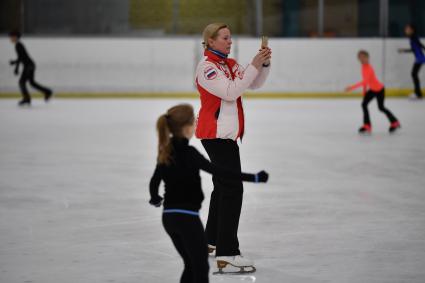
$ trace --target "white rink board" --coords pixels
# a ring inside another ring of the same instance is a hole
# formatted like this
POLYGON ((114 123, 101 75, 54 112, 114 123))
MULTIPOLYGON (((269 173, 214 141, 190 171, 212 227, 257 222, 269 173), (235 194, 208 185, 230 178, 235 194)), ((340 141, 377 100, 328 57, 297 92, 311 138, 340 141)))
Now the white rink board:
MULTIPOLYGON (((401 133, 391 136, 387 132, 387 121, 377 111, 375 101, 370 105, 375 133, 369 137, 358 136, 356 132, 361 120, 359 100, 246 100, 247 132, 241 148, 243 169, 249 172, 264 169, 270 172, 270 182, 264 185, 245 183, 244 203, 239 232, 242 253, 255 260, 258 271, 250 277, 210 277, 211 282, 304 283, 328 282, 343 283, 422 283, 425 276, 425 179, 424 124, 425 118, 425 104, 392 98, 386 104, 400 119, 403 127, 401 133)), ((168 107, 183 100, 55 100, 48 106, 35 99, 33 109, 18 109, 13 100, 0 100, 0 282, 15 283, 93 283, 102 282, 151 283, 178 282, 182 263, 161 225, 161 210, 148 205, 148 182, 154 168, 156 144, 154 126, 155 119, 168 107)), ((210 176, 203 174, 204 193, 208 196, 212 188, 210 176)), ((204 223, 207 215, 208 198, 201 212, 204 223)), ((191 143, 202 150, 198 140, 191 143)), ((197 100, 188 100, 197 107, 197 100)))
MULTIPOLYGON (((159 92, 195 92, 194 79, 195 68, 202 57, 201 38, 23 38, 24 43, 37 64, 37 80, 51 87, 57 92, 111 92, 115 93, 130 92, 142 93, 159 92)), ((397 48, 407 48, 409 44, 407 39, 321 39, 286 39, 270 38, 270 45, 273 50, 272 70, 265 86, 258 91, 265 92, 342 92, 345 87, 360 80, 360 67, 355 55, 359 49, 367 49, 371 55, 371 62, 375 68, 378 77, 388 88, 407 89, 413 88, 410 73, 414 59, 412 54, 397 54, 397 48)), ((0 38, 0 76, 0 92, 18 92, 18 79, 13 74, 13 68, 8 65, 8 61, 16 56, 13 47, 6 38, 0 38)), ((259 39, 243 38, 235 36, 232 57, 236 57, 241 65, 249 64, 259 47, 259 39)), ((425 72, 420 72, 420 78, 425 81, 425 72)))

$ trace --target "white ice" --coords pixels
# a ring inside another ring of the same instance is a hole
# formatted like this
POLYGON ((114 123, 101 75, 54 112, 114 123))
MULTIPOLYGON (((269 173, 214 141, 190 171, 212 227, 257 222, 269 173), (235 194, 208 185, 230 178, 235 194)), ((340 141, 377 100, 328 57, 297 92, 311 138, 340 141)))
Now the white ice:
MULTIPOLYGON (((402 126, 400 134, 388 135, 388 122, 377 109, 375 100, 370 106, 374 129, 373 136, 358 136, 357 129, 361 124, 360 100, 356 99, 344 100, 246 100, 247 130, 241 149, 243 169, 249 172, 265 169, 270 172, 270 182, 264 185, 246 183, 239 234, 242 253, 256 261, 257 272, 249 276, 210 276, 211 282, 292 282, 296 283, 335 282, 369 283, 394 282, 425 283, 425 103, 396 99, 387 100, 387 105, 400 119, 402 126)), ((0 100, 0 283, 93 283, 100 282, 153 283, 178 282, 183 264, 161 224, 161 210, 148 205, 148 183, 154 168, 156 151, 155 119, 171 105, 187 101, 198 107, 198 100, 56 100, 47 106, 37 99, 31 109, 17 109, 15 100, 0 100)), ((204 193, 209 196, 212 188, 210 176, 203 174, 204 193)), ((208 197, 201 212, 204 223, 207 216, 208 197)), ((202 151, 199 141, 192 140, 192 144, 202 151)), ((216 269, 211 260, 211 272, 216 269)))

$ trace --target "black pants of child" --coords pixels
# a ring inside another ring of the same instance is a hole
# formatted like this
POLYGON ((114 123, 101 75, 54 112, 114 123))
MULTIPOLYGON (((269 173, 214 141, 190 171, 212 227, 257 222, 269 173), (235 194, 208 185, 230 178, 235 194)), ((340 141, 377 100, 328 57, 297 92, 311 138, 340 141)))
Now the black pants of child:
POLYGON ((182 258, 184 263, 184 270, 179 283, 209 283, 209 273, 208 250, 203 226, 199 216, 177 213, 164 213, 162 219, 164 228, 171 239, 175 247, 182 258))
MULTIPOLYGON (((238 236, 237 237, 240 216, 241 212, 243 196, 243 186, 242 181, 238 180, 237 181, 220 178, 213 176, 214 189, 211 195, 208 218, 206 228, 207 240, 209 244, 216 246, 216 256, 229 256, 240 255, 238 236)), ((239 147, 236 141, 229 139, 203 139, 202 143, 212 163, 218 166, 231 169, 233 171, 241 171, 241 165, 239 147)))
POLYGON ((362 102, 362 106, 364 117, 364 124, 371 124, 370 119, 368 108, 368 104, 376 97, 378 105, 378 109, 385 114, 391 123, 396 122, 397 118, 384 106, 385 94, 385 88, 383 88, 383 89, 377 92, 371 91, 373 90, 368 90, 365 95, 362 102))
POLYGON ((418 75, 420 70, 422 66, 422 63, 414 63, 411 74, 414 83, 415 93, 418 98, 422 98, 422 91, 420 85, 419 75, 418 75))
POLYGON ((26 84, 28 81, 30 85, 41 92, 46 96, 47 94, 51 93, 51 90, 46 87, 43 86, 36 82, 34 78, 35 76, 35 66, 25 66, 22 72, 19 82, 20 89, 24 100, 26 101, 30 101, 31 99, 30 95, 27 88, 26 84))

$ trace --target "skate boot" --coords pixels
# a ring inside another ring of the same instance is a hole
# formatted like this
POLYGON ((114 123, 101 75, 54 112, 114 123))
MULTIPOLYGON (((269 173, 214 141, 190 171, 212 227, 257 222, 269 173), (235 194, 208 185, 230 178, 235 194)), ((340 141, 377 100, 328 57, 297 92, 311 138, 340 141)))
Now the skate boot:
POLYGON ((240 255, 235 255, 237 256, 220 256, 216 257, 218 271, 213 273, 214 274, 243 274, 252 273, 256 271, 253 261, 247 259, 240 255))
POLYGON ((208 252, 209 256, 215 256, 216 246, 209 244, 208 245, 208 252))
POLYGON ((45 102, 47 102, 52 98, 53 94, 54 93, 50 90, 46 93, 45 94, 44 98, 45 102))
POLYGON ((394 121, 396 122, 392 122, 389 129, 389 133, 393 133, 397 131, 400 127, 401 129, 401 126, 399 122, 400 121, 394 121))
POLYGON ((27 99, 23 99, 18 102, 18 106, 22 107, 26 106, 30 106, 31 104, 31 100, 27 99))
POLYGON ((411 93, 408 97, 409 100, 414 101, 418 100, 422 100, 422 96, 419 96, 415 93, 411 93))
POLYGON ((372 128, 370 124, 365 124, 360 128, 359 128, 358 132, 361 134, 370 135, 372 131, 372 128))

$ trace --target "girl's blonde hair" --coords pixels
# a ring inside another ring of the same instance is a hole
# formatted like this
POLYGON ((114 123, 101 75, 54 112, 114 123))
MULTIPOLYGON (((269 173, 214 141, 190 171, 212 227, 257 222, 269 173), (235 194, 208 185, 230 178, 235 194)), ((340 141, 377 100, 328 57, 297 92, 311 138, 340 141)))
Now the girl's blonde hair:
POLYGON ((218 35, 219 31, 224 28, 229 28, 228 25, 227 25, 223 23, 211 23, 204 28, 203 35, 203 42, 202 42, 204 49, 206 49, 210 47, 208 44, 208 39, 215 39, 218 35))
POLYGON ((193 107, 189 104, 181 104, 173 107, 167 110, 166 114, 161 115, 158 119, 156 124, 158 135, 158 157, 157 159, 158 163, 168 165, 171 161, 171 154, 173 149, 171 142, 171 135, 175 137, 183 137, 183 127, 189 125, 193 125, 195 119, 193 107))

